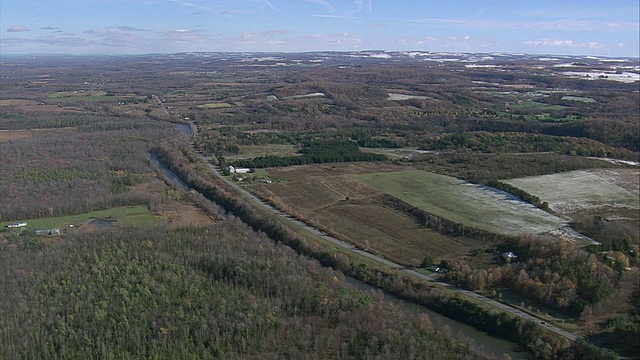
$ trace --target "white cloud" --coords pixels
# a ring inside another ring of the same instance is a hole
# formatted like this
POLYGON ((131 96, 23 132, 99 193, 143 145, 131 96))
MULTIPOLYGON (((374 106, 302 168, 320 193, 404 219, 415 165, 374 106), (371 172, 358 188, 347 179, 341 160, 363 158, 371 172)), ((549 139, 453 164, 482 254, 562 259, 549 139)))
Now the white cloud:
POLYGON ((139 44, 145 39, 135 34, 124 32, 119 32, 103 29, 90 29, 85 31, 84 30, 84 34, 97 36, 103 39, 101 45, 112 47, 135 47, 139 44))
POLYGON ((549 46, 562 47, 581 48, 598 49, 602 49, 606 47, 599 43, 594 41, 588 42, 575 42, 574 40, 566 39, 553 39, 545 38, 545 39, 525 41, 523 43, 524 45, 535 46, 549 46))
POLYGON ((59 36, 46 36, 27 39, 21 38, 8 38, 2 39, 1 43, 3 47, 17 48, 36 44, 39 48, 43 46, 53 47, 57 49, 64 48, 74 48, 98 45, 95 41, 88 40, 80 37, 75 36, 75 34, 63 34, 59 36))
POLYGON ((117 29, 123 31, 151 31, 145 29, 137 28, 129 26, 118 26, 117 29))
POLYGON ((8 32, 26 32, 31 30, 27 28, 27 27, 19 25, 18 25, 11 27, 5 30, 8 32))
POLYGON ((170 31, 166 31, 159 33, 162 35, 168 40, 172 41, 173 43, 178 44, 195 43, 193 42, 201 43, 211 41, 210 37, 198 31, 189 30, 183 29, 177 29, 170 31))
POLYGON ((335 35, 330 38, 328 42, 331 44, 358 44, 362 42, 363 40, 359 35, 358 33, 354 33, 344 32, 345 33, 335 35))
POLYGON ((275 36, 282 35, 290 34, 292 32, 285 30, 276 30, 272 31, 261 31, 263 32, 255 31, 247 31, 242 33, 241 36, 242 39, 249 39, 266 38, 270 38, 275 36))

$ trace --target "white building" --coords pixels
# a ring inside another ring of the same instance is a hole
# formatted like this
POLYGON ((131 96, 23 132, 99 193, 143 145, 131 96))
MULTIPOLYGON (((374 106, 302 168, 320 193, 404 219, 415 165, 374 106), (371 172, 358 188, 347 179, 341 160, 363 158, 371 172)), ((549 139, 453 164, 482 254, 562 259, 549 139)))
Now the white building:
POLYGON ((247 168, 235 168, 232 166, 228 166, 229 173, 233 173, 240 174, 249 173, 251 169, 247 168))

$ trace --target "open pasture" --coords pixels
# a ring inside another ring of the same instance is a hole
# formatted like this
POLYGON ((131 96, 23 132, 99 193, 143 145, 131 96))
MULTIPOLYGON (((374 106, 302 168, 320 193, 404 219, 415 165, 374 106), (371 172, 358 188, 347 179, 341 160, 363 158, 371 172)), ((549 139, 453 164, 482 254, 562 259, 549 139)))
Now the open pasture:
POLYGON ((406 167, 390 163, 378 162, 366 163, 368 162, 358 162, 354 163, 327 164, 319 165, 309 165, 274 168, 269 169, 269 173, 272 177, 290 181, 303 180, 311 176, 331 176, 353 174, 384 173, 404 170, 406 167))
MULTIPOLYGON (((73 224, 75 227, 88 224, 95 219, 109 219, 114 221, 114 226, 119 224, 131 226, 151 226, 160 225, 161 221, 145 206, 134 206, 132 207, 120 207, 79 214, 56 217, 24 220, 28 224, 27 228, 32 230, 39 229, 62 228, 73 224)), ((4 222, 0 225, 4 226, 10 222, 4 222)))
POLYGON ((228 103, 221 102, 219 103, 209 103, 198 105, 197 104, 197 108, 202 109, 211 109, 230 108, 234 106, 228 103))
POLYGON ((353 174, 366 173, 374 171, 388 171, 401 169, 401 167, 390 164, 356 163, 346 163, 338 166, 330 165, 315 166, 311 165, 268 169, 269 176, 278 182, 265 187, 284 203, 297 210, 308 211, 328 206, 340 201, 351 200, 360 200, 381 194, 382 192, 344 176, 349 173, 353 174))
MULTIPOLYGON (((407 168, 388 163, 347 163, 338 165, 303 166, 268 169, 269 176, 280 181, 267 185, 258 185, 256 190, 264 196, 272 196, 292 211, 297 212, 327 231, 348 242, 403 264, 416 266, 427 256, 437 259, 450 259, 459 258, 486 244, 468 238, 446 236, 417 224, 413 217, 384 205, 380 200, 380 196, 385 193, 394 194, 385 188, 377 188, 362 181, 359 177, 385 178, 400 174, 411 179, 410 173, 427 173, 419 171, 402 171, 407 168)), ((561 225, 544 227, 549 230, 561 225)), ((450 181, 454 178, 441 177, 450 181)), ((458 203, 459 208, 466 208, 458 203)), ((542 216, 547 216, 541 210, 542 216)))
POLYGON ((68 128, 63 128, 41 129, 19 130, 0 130, 0 142, 4 142, 9 141, 34 137, 55 136, 60 134, 75 129, 70 127, 68 128))
POLYGON ((582 211, 603 208, 616 208, 639 209, 639 200, 637 192, 639 170, 635 169, 620 169, 616 170, 575 171, 546 175, 512 179, 505 182, 539 197, 542 201, 546 201, 554 211, 564 214, 570 214, 582 211))
MULTIPOLYGON (((299 179, 289 178, 285 181, 269 185, 268 190, 272 192, 279 200, 295 209, 305 213, 321 209, 325 207, 330 206, 342 201, 358 199, 362 199, 381 194, 377 191, 362 184, 339 175, 333 176, 310 176, 304 179, 299 179)), ((269 175, 274 176, 273 172, 269 170, 269 175)))
POLYGON ((565 224, 562 219, 547 213, 531 205, 518 200, 510 200, 503 193, 495 191, 451 177, 418 170, 409 170, 397 172, 350 175, 349 177, 402 200, 425 211, 460 224, 503 235, 516 235, 524 233, 544 233, 561 227, 565 224))
POLYGON ((0 100, 0 106, 18 106, 33 105, 37 103, 36 101, 20 99, 3 99, 5 100, 0 100))
POLYGON ((468 239, 456 239, 442 235, 423 226, 419 226, 411 217, 388 208, 376 203, 375 198, 370 201, 357 202, 349 201, 339 202, 317 210, 314 215, 318 217, 321 223, 330 225, 330 231, 349 241, 360 248, 379 254, 395 262, 413 266, 418 266, 427 255, 435 259, 454 258, 470 251, 470 246, 461 242, 468 239))

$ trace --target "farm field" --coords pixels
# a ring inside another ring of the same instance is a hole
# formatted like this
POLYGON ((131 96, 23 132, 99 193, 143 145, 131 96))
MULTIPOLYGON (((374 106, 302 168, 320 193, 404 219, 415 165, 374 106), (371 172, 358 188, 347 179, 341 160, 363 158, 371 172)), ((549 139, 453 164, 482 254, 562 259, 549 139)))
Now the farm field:
POLYGON ((576 171, 546 175, 511 179, 505 182, 539 197, 542 201, 546 201, 553 210, 562 214, 570 214, 588 210, 595 210, 601 208, 639 209, 639 200, 637 192, 639 171, 635 169, 621 169, 614 170, 576 171))
POLYGON ((296 212, 333 235, 366 250, 379 254, 393 261, 412 266, 418 266, 427 255, 435 259, 452 259, 468 253, 475 248, 486 244, 464 237, 449 237, 418 225, 411 216, 385 206, 380 199, 382 192, 350 178, 348 174, 358 174, 374 172, 398 171, 404 168, 391 164, 350 163, 333 166, 318 165, 269 169, 269 176, 280 181, 267 185, 258 185, 252 188, 265 197, 274 197, 292 212, 296 212))
POLYGON ((198 105, 196 106, 200 109, 209 109, 228 108, 232 107, 234 106, 228 103, 205 103, 207 104, 198 105))
POLYGON ((545 233, 565 226, 564 221, 533 206, 516 200, 510 200, 504 195, 452 177, 416 170, 383 173, 376 173, 348 176, 353 179, 398 198, 425 211, 460 224, 503 235, 517 235, 523 233, 545 233))
POLYGON ((4 100, 0 100, 0 106, 17 106, 32 105, 38 103, 35 101, 20 99, 2 99, 4 100))
POLYGON ((338 203, 318 209, 314 213, 322 224, 331 224, 331 232, 349 240, 355 245, 366 250, 377 254, 381 254, 392 261, 414 266, 418 266, 425 257, 429 256, 435 259, 450 259, 470 251, 473 245, 481 245, 471 239, 447 237, 418 224, 409 216, 383 206, 372 199, 372 201, 355 202, 347 201, 338 203))
MULTIPOLYGON (((152 226, 161 224, 161 221, 145 206, 137 206, 133 207, 121 207, 95 211, 81 214, 47 218, 22 220, 28 224, 26 228, 32 230, 68 227, 70 225, 78 226, 87 224, 95 219, 108 219, 115 220, 114 225, 118 224, 134 226, 152 226)), ((9 222, 2 222, 2 227, 6 226, 9 222)))
POLYGON ((23 130, 0 130, 0 142, 29 138, 34 137, 51 136, 55 136, 71 130, 75 128, 68 127, 70 128, 37 129, 23 130))

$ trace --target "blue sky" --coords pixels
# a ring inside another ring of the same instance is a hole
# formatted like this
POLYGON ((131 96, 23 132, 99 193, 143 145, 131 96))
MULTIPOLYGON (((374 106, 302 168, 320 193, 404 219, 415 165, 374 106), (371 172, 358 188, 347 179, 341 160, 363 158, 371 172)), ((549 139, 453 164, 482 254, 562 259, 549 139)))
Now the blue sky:
POLYGON ((0 0, 0 54, 50 53, 77 54, 134 54, 212 51, 279 51, 291 52, 325 50, 390 50, 564 54, 639 57, 640 8, 638 0, 583 1, 565 0, 491 0, 487 1, 433 0, 81 0, 0 0))

